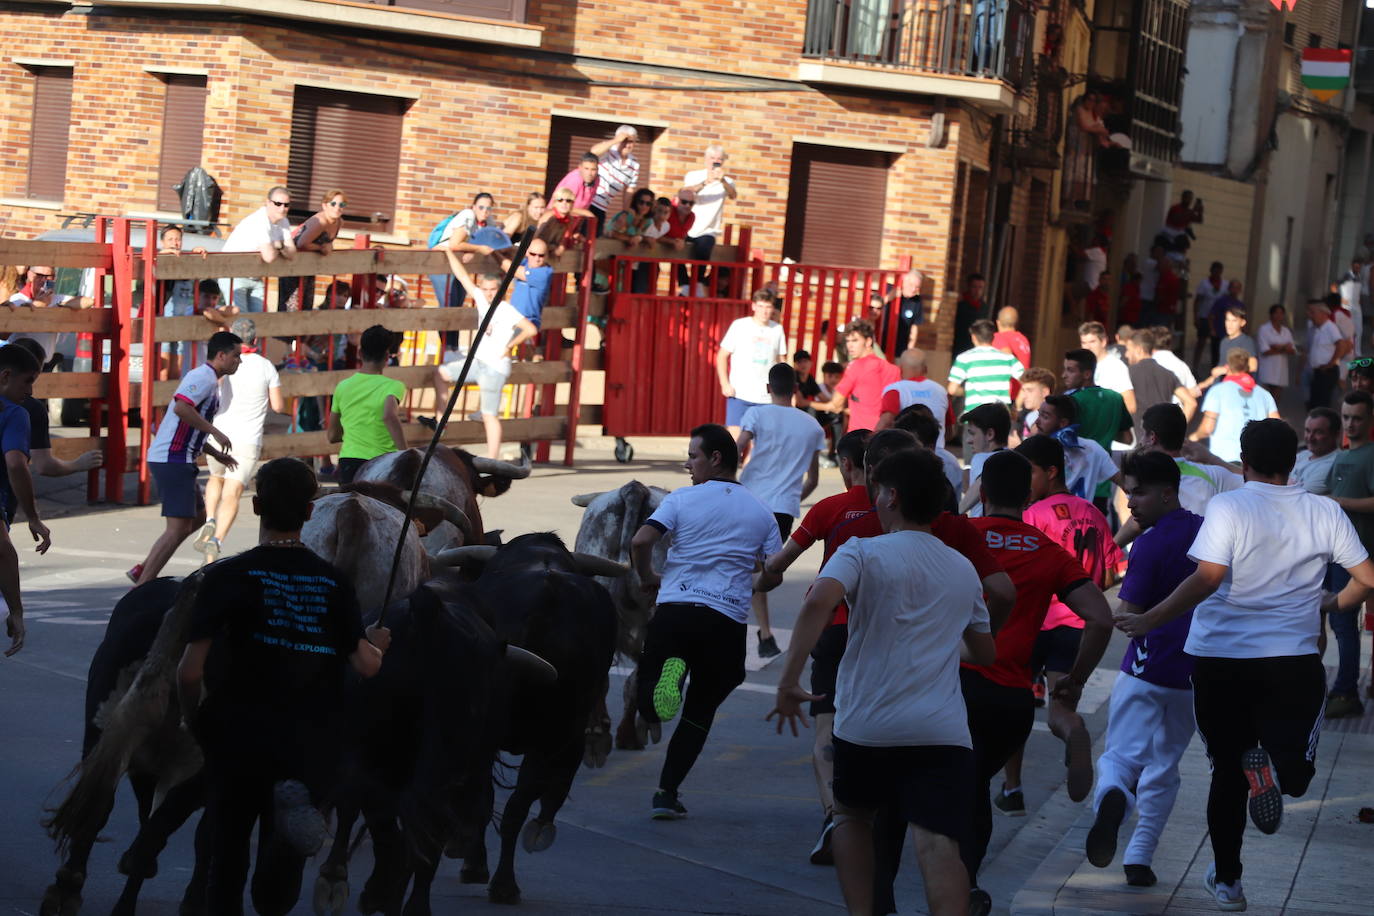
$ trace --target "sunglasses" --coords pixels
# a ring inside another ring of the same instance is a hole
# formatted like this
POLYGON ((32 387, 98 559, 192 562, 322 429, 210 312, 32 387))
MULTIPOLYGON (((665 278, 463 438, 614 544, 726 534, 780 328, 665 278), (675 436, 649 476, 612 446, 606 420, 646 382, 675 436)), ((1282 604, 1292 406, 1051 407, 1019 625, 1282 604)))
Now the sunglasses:
POLYGON ((50 273, 42 273, 35 271, 29 271, 34 277, 43 280, 52 280, 54 275, 50 273))
POLYGON ((343 202, 329 201, 328 206, 339 208, 341 209, 349 205, 347 202, 343 202))
POLYGON ((278 207, 286 207, 290 205, 290 201, 280 201, 268 199, 268 203, 278 207))
POLYGON ((530 251, 532 252, 527 252, 527 257, 536 258, 545 258, 548 256, 544 253, 540 252, 534 252, 530 251))
POLYGON ((678 203, 683 206, 692 207, 694 206, 695 202, 694 200, 686 199, 679 199, 678 203))
POLYGON ((554 203, 573 203, 575 198, 566 197, 558 197, 554 198, 554 203))
POLYGON ((1364 357, 1352 360, 1347 363, 1347 369, 1362 369, 1374 366, 1374 357, 1364 357))

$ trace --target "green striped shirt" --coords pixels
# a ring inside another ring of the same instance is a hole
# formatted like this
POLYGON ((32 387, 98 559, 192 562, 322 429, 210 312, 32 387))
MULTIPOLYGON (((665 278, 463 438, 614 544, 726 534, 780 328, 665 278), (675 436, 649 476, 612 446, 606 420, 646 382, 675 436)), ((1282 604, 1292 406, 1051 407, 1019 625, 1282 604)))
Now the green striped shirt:
POLYGON ((949 375, 949 381, 963 384, 965 397, 964 411, 971 410, 985 403, 1011 403, 1010 380, 1021 376, 1023 368, 1019 360, 1013 355, 988 346, 976 346, 958 355, 955 359, 949 375))

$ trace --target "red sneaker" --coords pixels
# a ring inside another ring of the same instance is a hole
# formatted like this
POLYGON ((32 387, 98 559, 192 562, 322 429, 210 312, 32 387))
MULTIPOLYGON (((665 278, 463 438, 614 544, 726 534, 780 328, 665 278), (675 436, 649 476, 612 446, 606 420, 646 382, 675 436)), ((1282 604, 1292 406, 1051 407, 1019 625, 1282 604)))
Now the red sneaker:
POLYGON ((130 579, 130 581, 136 584, 141 576, 145 566, 140 562, 126 572, 126 576, 130 579))

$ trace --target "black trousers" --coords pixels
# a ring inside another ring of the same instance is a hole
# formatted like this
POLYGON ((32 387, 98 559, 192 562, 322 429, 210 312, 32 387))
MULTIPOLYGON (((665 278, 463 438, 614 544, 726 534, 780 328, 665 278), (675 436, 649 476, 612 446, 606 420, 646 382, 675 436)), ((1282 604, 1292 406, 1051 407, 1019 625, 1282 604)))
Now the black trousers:
POLYGON ((1311 384, 1307 406, 1309 410, 1319 407, 1330 407, 1334 395, 1339 385, 1339 367, 1312 369, 1311 384))
POLYGON ((1315 655, 1247 659, 1197 658, 1193 676, 1194 702, 1198 730, 1204 741, 1212 767, 1207 816, 1218 881, 1233 883, 1243 875, 1240 855, 1247 814, 1248 784, 1241 765, 1243 753, 1257 746, 1265 748, 1273 764, 1278 784, 1285 796, 1303 796, 1315 773, 1315 754, 1324 716, 1325 670, 1319 656, 1315 655))
POLYGON ((652 695, 667 659, 677 657, 687 664, 689 681, 680 720, 669 743, 658 788, 676 792, 703 748, 717 709, 745 676, 746 626, 709 607, 697 604, 665 603, 657 606, 647 628, 644 648, 638 667, 638 708, 648 721, 657 721, 652 695))

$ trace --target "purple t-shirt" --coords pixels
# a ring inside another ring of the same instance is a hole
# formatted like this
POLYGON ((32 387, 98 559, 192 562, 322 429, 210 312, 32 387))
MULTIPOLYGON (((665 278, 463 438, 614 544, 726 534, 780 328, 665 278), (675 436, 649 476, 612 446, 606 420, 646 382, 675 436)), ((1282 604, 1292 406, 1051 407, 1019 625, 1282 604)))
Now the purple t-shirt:
MULTIPOLYGON (((1181 582, 1194 572, 1196 564, 1187 554, 1203 522, 1203 518, 1180 508, 1164 516, 1135 541, 1130 554, 1128 568, 1121 585, 1119 595, 1122 600, 1148 610, 1166 599, 1181 582)), ((1192 617, 1191 611, 1143 636, 1131 640, 1122 661, 1121 671, 1159 686, 1190 690, 1193 659, 1183 653, 1192 617)))

